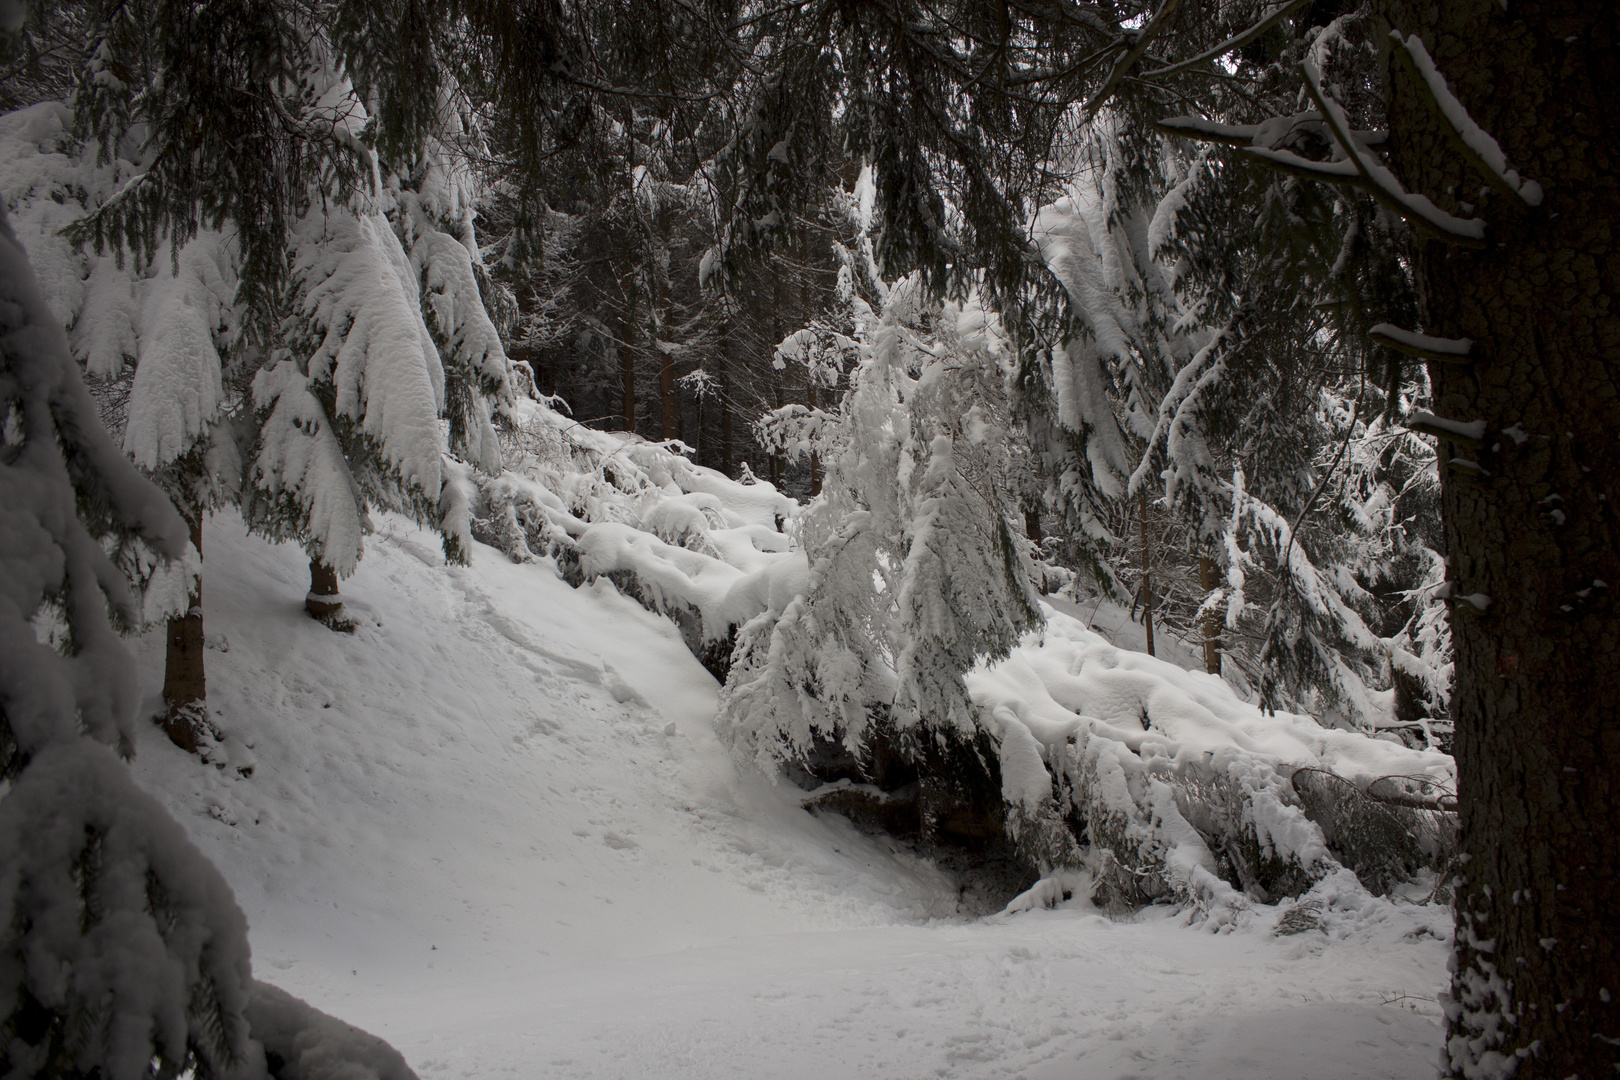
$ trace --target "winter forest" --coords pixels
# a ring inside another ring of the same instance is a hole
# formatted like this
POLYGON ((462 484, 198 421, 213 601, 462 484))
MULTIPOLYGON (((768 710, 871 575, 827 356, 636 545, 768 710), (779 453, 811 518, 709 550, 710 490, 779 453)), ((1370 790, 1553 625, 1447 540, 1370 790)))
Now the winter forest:
POLYGON ((113 1080, 413 1080, 417 1077, 1598 1079, 1620 1070, 1620 619, 1620 239, 1620 7, 1547 0, 0 0, 0 1076, 113 1080))

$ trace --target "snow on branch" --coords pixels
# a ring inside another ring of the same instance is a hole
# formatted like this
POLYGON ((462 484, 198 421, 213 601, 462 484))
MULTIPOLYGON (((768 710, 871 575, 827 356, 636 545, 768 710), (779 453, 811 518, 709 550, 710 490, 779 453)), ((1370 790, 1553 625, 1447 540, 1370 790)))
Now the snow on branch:
POLYGON ((1485 226, 1483 220, 1459 218, 1439 209, 1427 197, 1406 191, 1388 168, 1355 139, 1341 106, 1322 90, 1319 73, 1314 63, 1305 58, 1300 65, 1308 93, 1321 112, 1338 145, 1354 165, 1361 178, 1361 186, 1402 216, 1437 233, 1444 239, 1471 246, 1483 243, 1485 226))
POLYGON ((1403 353, 1424 359, 1460 364, 1471 363, 1472 339, 1463 338, 1457 339, 1437 337, 1405 330, 1388 323, 1378 323, 1371 327, 1368 332, 1370 338, 1376 343, 1403 353))
POLYGON ((1291 0, 1277 8, 1246 30, 1189 59, 1149 71, 1138 73, 1138 78, 1145 80, 1154 80, 1185 71, 1224 56, 1246 45, 1262 35, 1283 18, 1305 7, 1309 0, 1291 0))
POLYGON ((1095 117, 1099 109, 1110 98, 1143 56, 1156 36, 1170 24, 1182 0, 1164 0, 1159 9, 1130 42, 1128 49, 1115 63, 1099 89, 1084 106, 1083 113, 1088 118, 1095 117))
POLYGON ((1301 61, 1301 70, 1315 110, 1286 117, 1278 116, 1254 125, 1229 125, 1187 115, 1157 121, 1156 127, 1167 134, 1199 141, 1216 142, 1237 147, 1269 167, 1307 179, 1364 190, 1406 220, 1448 242, 1462 246, 1483 247, 1486 223, 1476 218, 1461 218, 1440 209, 1428 197, 1408 191, 1370 148, 1383 142, 1387 134, 1379 131, 1360 132, 1351 128, 1341 107, 1321 89, 1319 72, 1309 59, 1301 61), (1324 128, 1335 145, 1335 158, 1324 161, 1310 159, 1281 146, 1295 131, 1324 128))
POLYGON ((1448 136, 1461 155, 1495 187, 1534 208, 1543 202, 1543 189, 1536 181, 1524 178, 1508 166, 1504 152, 1494 138, 1477 124, 1450 90, 1446 80, 1438 70, 1418 35, 1403 36, 1393 29, 1389 35, 1400 47, 1394 51, 1425 92, 1425 100, 1442 121, 1448 136))
POLYGON ((1419 410, 1412 413, 1405 424, 1409 430, 1444 439, 1465 447, 1476 449, 1482 447, 1487 428, 1486 422, 1482 420, 1463 422, 1445 419, 1426 411, 1419 410))
POLYGON ((1226 339, 1228 330, 1222 329, 1178 372, 1172 385, 1161 401, 1155 428, 1144 446, 1140 461, 1130 477, 1126 493, 1127 497, 1134 497, 1148 479, 1156 448, 1161 440, 1173 434, 1172 428, 1179 423, 1191 430, 1190 418, 1183 413, 1184 406, 1196 407, 1199 393, 1207 384, 1204 378, 1206 365, 1219 354, 1219 349, 1226 339))

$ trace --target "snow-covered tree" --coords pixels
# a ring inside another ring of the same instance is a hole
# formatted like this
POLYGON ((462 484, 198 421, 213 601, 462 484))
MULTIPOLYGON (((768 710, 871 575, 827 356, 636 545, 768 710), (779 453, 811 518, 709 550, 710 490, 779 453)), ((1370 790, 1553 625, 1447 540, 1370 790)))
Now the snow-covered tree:
MULTIPOLYGON (((441 479, 445 451, 490 470, 500 464, 492 417, 511 402, 507 360, 493 319, 505 298, 484 271, 473 227, 478 186, 468 163, 478 144, 468 104, 449 81, 419 88, 430 100, 408 142, 386 140, 386 154, 372 147, 378 131, 346 72, 324 11, 272 4, 250 12, 181 12, 118 4, 89 20, 84 75, 73 99, 78 130, 91 137, 102 165, 127 158, 120 183, 89 198, 74 234, 145 267, 167 262, 172 282, 150 287, 150 305, 183 305, 188 319, 167 319, 140 356, 132 396, 131 451, 168 482, 192 519, 236 490, 227 447, 217 438, 223 365, 246 387, 242 500, 250 524, 271 536, 301 541, 311 555, 310 612, 337 627, 345 625, 336 580, 355 568, 372 506, 401 510, 442 529, 450 557, 466 558, 465 492, 441 479), (216 136, 253 145, 217 169, 198 160, 198 148, 216 136), (233 41, 265 57, 250 64, 214 50, 233 41), (217 248, 219 273, 204 286, 195 277, 217 248), (194 322, 212 316, 209 353, 194 322)), ((356 12, 337 37, 354 50, 373 16, 356 12)), ((201 648, 200 623, 184 639, 201 648)))
MULTIPOLYGON (((1 134, 12 168, 4 178, 7 203, 26 242, 39 252, 50 299, 87 374, 120 406, 114 430, 137 465, 165 489, 190 526, 192 546, 201 553, 201 521, 208 510, 233 497, 240 471, 236 446, 224 423, 228 400, 225 381, 238 321, 235 247, 221 233, 205 229, 176 253, 165 245, 154 260, 97 255, 75 247, 61 233, 116 192, 140 169, 120 152, 98 162, 96 149, 73 138, 73 111, 62 102, 43 102, 5 117, 1 134)), ((135 544, 121 558, 144 587, 144 620, 168 619, 164 726, 176 743, 192 751, 207 734, 200 577, 195 568, 162 570, 135 544)))
POLYGON ((226 882, 155 799, 138 788, 119 757, 133 753, 141 680, 117 632, 140 621, 140 605, 106 546, 138 541, 160 558, 178 560, 186 552, 188 528, 162 491, 140 474, 102 429, 97 407, 82 382, 57 313, 51 310, 0 208, 0 582, 0 817, 0 1068, 17 1077, 100 1075, 115 1080, 155 1077, 253 1075, 303 1076, 304 1057, 318 1046, 324 1066, 379 1080, 403 1080, 412 1074, 393 1050, 252 979, 246 922, 226 882), (40 618, 58 623, 60 649, 41 642, 35 627, 40 618))
MULTIPOLYGON (((928 760, 977 753, 977 746, 1005 747, 1003 726, 980 715, 969 701, 963 677, 979 661, 1004 657, 1023 631, 1041 622, 1027 545, 1012 528, 1018 511, 1008 498, 1010 419, 1005 405, 1010 355, 995 318, 977 305, 929 302, 915 277, 884 288, 879 310, 850 294, 851 332, 804 330, 785 339, 779 353, 831 372, 854 360, 849 387, 832 413, 789 407, 766 419, 761 437, 793 453, 819 452, 827 470, 822 491, 801 517, 800 535, 809 563, 808 587, 780 609, 769 609, 741 627, 721 706, 721 728, 741 753, 767 763, 809 754, 819 740, 869 762, 875 744, 884 743, 929 772, 928 760)), ((1036 858, 1049 864, 1055 852, 1042 847, 1036 858)), ((1015 816, 1024 803, 1014 798, 1015 832, 1025 831, 1015 816)))

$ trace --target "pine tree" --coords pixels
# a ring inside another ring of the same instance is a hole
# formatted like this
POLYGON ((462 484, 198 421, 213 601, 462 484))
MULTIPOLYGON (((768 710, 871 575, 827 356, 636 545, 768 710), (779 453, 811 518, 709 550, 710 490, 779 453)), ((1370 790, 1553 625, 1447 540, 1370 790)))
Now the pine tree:
POLYGON ((189 529, 161 490, 141 475, 101 428, 97 407, 82 383, 57 314, 50 310, 6 217, 0 212, 0 503, 4 506, 0 546, 0 779, 8 784, 0 805, 0 1064, 10 1076, 207 1077, 264 1074, 268 1059, 297 1067, 310 1051, 357 1077, 404 1080, 413 1074, 392 1049, 252 979, 245 920, 225 881, 156 800, 137 786, 119 757, 133 754, 140 674, 117 632, 139 621, 139 603, 105 547, 138 542, 164 560, 183 557, 189 529), (59 623, 61 650, 40 642, 33 622, 41 616, 59 623))
MULTIPOLYGON (((8 117, 7 153, 22 166, 19 182, 8 192, 18 231, 40 256, 51 286, 49 296, 87 373, 118 407, 113 428, 138 466, 159 482, 190 524, 193 547, 201 553, 201 524, 206 511, 233 497, 239 469, 235 444, 223 425, 228 404, 226 378, 237 319, 235 248, 218 233, 207 229, 177 252, 161 249, 153 261, 77 251, 59 232, 99 205, 140 169, 122 154, 98 163, 96 150, 73 139, 73 113, 66 103, 48 100, 8 117)), ((177 744, 194 753, 213 731, 206 714, 200 575, 179 569, 160 570, 136 546, 121 557, 145 591, 143 619, 169 621, 163 725, 177 744)))
MULTIPOLYGON (((109 159, 138 121, 148 134, 132 179, 75 225, 78 237, 149 263, 165 244, 176 276, 202 230, 231 223, 235 275, 227 343, 234 357, 256 364, 241 375, 253 388, 242 500, 250 524, 276 539, 297 539, 310 553, 312 584, 306 608, 337 629, 347 626, 336 583, 357 564, 371 506, 400 510, 441 529, 449 558, 466 558, 465 494, 459 484, 444 484, 439 456, 447 450, 490 470, 500 466, 492 420, 511 400, 507 360, 489 311, 504 301, 485 271, 473 227, 477 188, 467 164, 479 137, 467 104, 446 71, 413 93, 427 97, 378 120, 369 116, 346 70, 346 58, 366 75, 387 12, 271 4, 226 10, 123 4, 94 10, 76 104, 80 127, 109 159), (218 143, 241 140, 254 148, 211 167, 201 157, 218 143), (448 444, 437 428, 442 413, 450 415, 448 444)), ((197 453, 175 453, 156 464, 202 476, 212 465, 200 443, 197 453)), ((220 496, 214 488, 202 499, 177 478, 176 497, 188 501, 194 520, 220 496)), ((174 389, 153 416, 184 417, 182 386, 174 389)), ((200 624, 179 647, 184 655, 200 645, 200 624)), ((398 86, 366 85, 392 100, 398 86)))

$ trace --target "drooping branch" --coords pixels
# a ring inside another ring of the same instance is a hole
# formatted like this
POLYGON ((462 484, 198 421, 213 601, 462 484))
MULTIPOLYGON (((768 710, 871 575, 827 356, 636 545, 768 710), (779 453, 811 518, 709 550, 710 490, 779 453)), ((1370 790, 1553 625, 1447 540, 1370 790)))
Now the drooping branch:
POLYGON ((1086 117, 1094 117, 1103 104, 1111 97, 1146 52, 1153 39, 1169 24, 1182 0, 1166 0, 1137 36, 1130 48, 1117 60, 1100 88, 1086 103, 1083 110, 1086 117))
POLYGON ((1351 129, 1341 107, 1321 90, 1319 73, 1309 59, 1300 63, 1307 90, 1317 109, 1289 117, 1277 116, 1255 125, 1229 125, 1187 115, 1156 121, 1157 130, 1179 137, 1234 146, 1267 167, 1302 178, 1365 191, 1415 227, 1445 242, 1466 247, 1484 247, 1485 223, 1477 218, 1461 218, 1440 209, 1428 197, 1407 191, 1369 147, 1384 142, 1384 132, 1362 132, 1351 129), (1288 134, 1311 125, 1322 125, 1343 156, 1337 160, 1317 161, 1278 146, 1288 134))
POLYGON ((1283 18, 1304 8, 1310 0, 1290 0, 1246 30, 1191 58, 1161 68, 1139 73, 1136 78, 1151 81, 1185 71, 1219 58, 1250 43, 1262 35, 1283 18))

